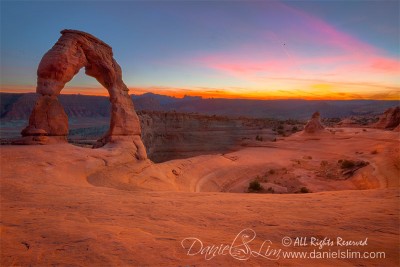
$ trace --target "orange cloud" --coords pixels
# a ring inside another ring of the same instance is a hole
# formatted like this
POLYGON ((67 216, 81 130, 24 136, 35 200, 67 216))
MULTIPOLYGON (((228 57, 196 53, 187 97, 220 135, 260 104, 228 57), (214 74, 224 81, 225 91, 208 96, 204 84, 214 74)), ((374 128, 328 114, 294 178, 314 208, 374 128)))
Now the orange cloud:
MULTIPOLYGON (((318 80, 313 80, 309 81, 305 80, 309 86, 304 89, 279 89, 268 91, 256 90, 241 88, 217 88, 199 87, 187 88, 165 87, 157 87, 153 86, 145 87, 129 87, 131 94, 141 95, 148 92, 180 98, 184 96, 200 96, 204 98, 219 98, 242 99, 284 99, 331 100, 367 99, 390 100, 400 100, 400 87, 387 87, 388 92, 382 92, 379 85, 364 83, 328 83, 318 80), (352 86, 353 90, 349 92, 344 91, 340 91, 340 88, 347 88, 352 86), (364 88, 370 88, 366 91, 354 89, 359 87, 364 88)), ((103 88, 74 87, 67 90, 62 90, 61 94, 71 94, 94 95, 108 96, 107 90, 103 88)), ((17 93, 35 93, 35 86, 21 86, 9 85, 11 86, 1 85, 0 92, 17 93)), ((298 82, 304 82, 300 79, 294 79, 298 82)))

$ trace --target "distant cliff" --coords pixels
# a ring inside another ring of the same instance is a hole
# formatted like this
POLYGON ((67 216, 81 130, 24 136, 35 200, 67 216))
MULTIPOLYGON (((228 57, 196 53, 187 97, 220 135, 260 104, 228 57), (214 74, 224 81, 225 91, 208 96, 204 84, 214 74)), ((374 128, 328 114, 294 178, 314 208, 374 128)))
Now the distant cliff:
MULTIPOLYGON (((138 112, 142 128, 142 139, 146 147, 149 156, 154 162, 159 162, 177 158, 185 158, 198 155, 205 154, 223 153, 238 149, 247 141, 257 142, 258 141, 270 141, 275 139, 275 133, 273 129, 277 130, 279 122, 268 119, 260 119, 240 118, 234 119, 227 117, 171 112, 154 112, 138 112)), ((292 127, 287 126, 288 131, 291 131, 292 127)), ((301 123, 296 126, 298 128, 302 127, 301 123)))
MULTIPOLYGON (((327 118, 343 118, 351 116, 364 115, 377 115, 382 113, 389 108, 398 105, 398 101, 362 100, 353 100, 349 101, 337 100, 330 101, 326 100, 311 101, 305 100, 254 100, 232 99, 206 99, 199 97, 191 97, 177 98, 149 93, 141 95, 132 95, 133 102, 137 111, 145 110, 148 111, 172 111, 189 113, 193 112, 208 115, 215 115, 239 117, 243 116, 257 118, 294 119, 306 120, 313 112, 317 110, 327 118)), ((109 117, 110 111, 110 105, 107 97, 78 95, 61 95, 60 100, 68 116, 74 118, 89 117, 93 118, 98 117, 109 117)), ((37 97, 35 93, 23 94, 0 93, 0 118, 7 120, 22 120, 28 118, 37 97)))

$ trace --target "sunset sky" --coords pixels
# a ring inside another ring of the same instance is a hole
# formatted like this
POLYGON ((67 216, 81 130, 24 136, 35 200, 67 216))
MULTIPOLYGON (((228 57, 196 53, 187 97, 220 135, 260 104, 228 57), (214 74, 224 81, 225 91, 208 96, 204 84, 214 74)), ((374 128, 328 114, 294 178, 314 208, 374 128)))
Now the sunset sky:
MULTIPOLYGON (((36 70, 42 56, 58 40, 61 29, 75 29, 89 32, 112 46, 115 58, 122 68, 124 81, 134 94, 149 92, 178 96, 193 95, 212 97, 279 99, 298 98, 313 99, 400 99, 400 38, 399 1, 199 1, 5 1, 1 0, 1 92, 35 92, 36 70)), ((82 70, 61 93, 108 94, 93 78, 85 76, 82 70)))

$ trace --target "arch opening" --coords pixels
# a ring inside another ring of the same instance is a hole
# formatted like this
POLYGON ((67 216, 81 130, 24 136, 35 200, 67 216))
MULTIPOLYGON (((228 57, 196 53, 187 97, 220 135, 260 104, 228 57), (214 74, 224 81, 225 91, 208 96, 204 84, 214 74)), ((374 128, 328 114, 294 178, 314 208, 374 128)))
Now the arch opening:
POLYGON ((71 81, 67 83, 60 94, 59 99, 68 117, 68 123, 69 131, 67 137, 68 143, 81 147, 90 148, 108 131, 110 122, 110 113, 111 105, 106 96, 108 96, 108 92, 92 77, 85 74, 84 68, 81 68, 79 72, 73 77, 71 81))

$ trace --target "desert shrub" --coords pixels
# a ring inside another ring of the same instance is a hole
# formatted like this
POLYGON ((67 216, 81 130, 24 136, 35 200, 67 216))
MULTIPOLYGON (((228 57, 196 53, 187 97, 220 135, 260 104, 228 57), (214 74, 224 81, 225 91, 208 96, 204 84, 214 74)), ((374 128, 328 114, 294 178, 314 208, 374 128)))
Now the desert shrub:
POLYGON ((275 174, 275 170, 274 169, 270 169, 268 173, 272 175, 275 174))
POLYGON ((273 188, 271 187, 270 186, 267 190, 268 193, 274 193, 275 192, 273 188))
POLYGON ((278 130, 283 130, 284 128, 284 126, 283 125, 279 125, 278 128, 278 130))
POLYGON ((310 193, 311 192, 307 187, 303 187, 300 189, 300 193, 310 193))
POLYGON ((263 141, 263 137, 258 135, 257 135, 255 139, 258 141, 263 141))
POLYGON ((365 161, 359 161, 354 164, 359 167, 363 167, 369 165, 369 162, 365 161))
POLYGON ((371 154, 378 154, 378 152, 375 148, 375 150, 371 151, 371 154))
POLYGON ((350 160, 343 160, 339 163, 341 164, 341 168, 344 169, 353 168, 355 166, 355 162, 350 160))
POLYGON ((293 126, 292 128, 292 132, 297 132, 298 131, 298 127, 297 126, 293 126))
POLYGON ((259 181, 255 180, 254 180, 250 182, 248 187, 248 191, 251 192, 258 192, 262 190, 263 188, 260 183, 259 181))
POLYGON ((284 131, 280 129, 281 130, 276 131, 279 133, 277 134, 283 135, 284 133, 284 131))

